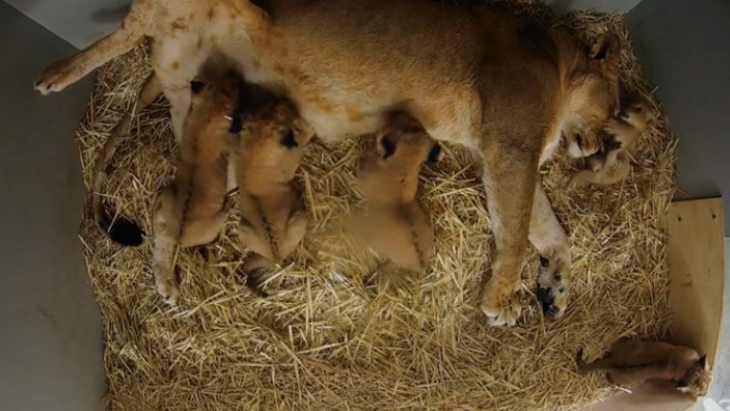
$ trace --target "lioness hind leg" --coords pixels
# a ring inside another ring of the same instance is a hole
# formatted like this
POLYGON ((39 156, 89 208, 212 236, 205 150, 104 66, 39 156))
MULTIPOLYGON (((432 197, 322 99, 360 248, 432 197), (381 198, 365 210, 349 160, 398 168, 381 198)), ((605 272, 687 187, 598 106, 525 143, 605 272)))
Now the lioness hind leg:
POLYGON ((148 31, 157 16, 155 12, 160 2, 159 0, 136 0, 131 4, 129 13, 125 18, 121 27, 109 35, 96 42, 89 47, 72 56, 53 63, 47 67, 36 82, 34 88, 44 95, 54 92, 59 92, 80 79, 92 71, 113 58, 130 51, 148 31))
MULTIPOLYGON (((509 141, 503 138, 498 137, 484 149, 484 180, 487 196, 487 201, 496 248, 495 256, 492 266, 492 277, 486 284, 482 292, 481 307, 491 326, 515 325, 522 309, 516 299, 516 292, 521 288, 521 272, 529 230, 532 206, 538 171, 539 147, 532 150, 519 146, 519 142, 509 141)), ((540 141, 538 136, 535 141, 540 141)))
POLYGON ((567 307, 570 286, 572 281, 571 274, 571 258, 567 235, 557 219, 552 209, 541 183, 537 183, 535 192, 529 231, 529 239, 540 255, 540 271, 537 281, 537 295, 544 312, 556 319, 562 317, 567 307))
POLYGON ((164 208, 168 203, 173 201, 171 193, 165 189, 160 193, 154 207, 153 226, 154 230, 153 235, 153 250, 152 269, 155 281, 156 288, 158 293, 164 302, 172 306, 176 306, 180 293, 179 287, 176 280, 174 268, 174 254, 176 246, 176 242, 169 229, 169 223, 166 219, 164 208))

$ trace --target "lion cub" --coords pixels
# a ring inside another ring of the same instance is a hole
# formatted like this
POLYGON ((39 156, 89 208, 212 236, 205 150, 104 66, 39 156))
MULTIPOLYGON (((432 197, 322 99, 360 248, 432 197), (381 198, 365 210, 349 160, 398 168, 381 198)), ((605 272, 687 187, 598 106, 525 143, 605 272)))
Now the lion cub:
POLYGON ((620 119, 612 119, 603 130, 607 135, 601 148, 597 153, 586 158, 587 168, 574 174, 568 184, 574 187, 589 183, 601 185, 609 185, 623 180, 628 176, 630 169, 631 154, 635 144, 644 130, 654 123, 655 118, 645 101, 634 95, 623 105, 620 119))
POLYGON ((298 193, 292 183, 303 156, 305 147, 314 136, 314 131, 299 115, 296 106, 289 99, 278 96, 256 85, 249 85, 250 91, 244 104, 243 128, 240 134, 238 166, 236 174, 239 190, 241 217, 239 232, 242 243, 258 255, 245 263, 243 269, 250 276, 252 271, 279 263, 292 253, 304 236, 307 225, 307 218, 298 193))
POLYGON ((175 305, 180 294, 174 273, 173 261, 175 246, 188 247, 206 244, 214 240, 223 228, 226 215, 224 207, 225 197, 231 186, 228 173, 229 154, 233 139, 240 126, 236 113, 243 84, 242 78, 217 60, 210 60, 203 67, 196 81, 191 82, 192 102, 190 110, 185 120, 176 173, 173 183, 162 190, 155 204, 153 222, 154 233, 153 258, 153 269, 157 291, 166 303, 175 305))
POLYGON ((433 249, 433 231, 428 217, 416 199, 419 173, 424 162, 436 162, 441 154, 441 148, 425 131, 420 123, 408 114, 399 111, 388 114, 385 124, 376 137, 376 148, 367 152, 361 161, 357 176, 357 186, 366 200, 366 215, 362 216, 357 227, 362 235, 367 239, 376 250, 388 258, 388 262, 378 271, 385 277, 399 268, 417 272, 425 270, 433 249))
POLYGON ((578 352, 576 360, 579 372, 584 373, 606 371, 608 380, 612 383, 619 385, 628 385, 645 381, 651 379, 658 379, 676 382, 676 387, 681 391, 691 393, 696 396, 702 396, 706 394, 710 372, 707 367, 706 356, 701 357, 696 350, 687 347, 677 346, 662 342, 651 342, 635 340, 626 340, 614 343, 609 354, 605 358, 586 364, 582 358, 582 349, 578 352))

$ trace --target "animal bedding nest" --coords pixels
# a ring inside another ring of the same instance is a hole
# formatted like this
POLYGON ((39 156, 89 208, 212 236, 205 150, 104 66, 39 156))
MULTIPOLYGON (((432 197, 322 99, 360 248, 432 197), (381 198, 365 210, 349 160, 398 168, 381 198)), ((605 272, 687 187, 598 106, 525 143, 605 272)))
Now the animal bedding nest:
MULTIPOLYGON (((109 381, 110 410, 384 410, 563 410, 574 409, 610 395, 612 389, 601 376, 580 377, 575 371, 574 354, 582 346, 587 357, 599 357, 613 340, 628 336, 651 338, 666 334, 669 322, 666 227, 664 215, 675 188, 673 141, 666 128, 666 120, 653 102, 660 124, 643 135, 629 179, 614 186, 566 190, 564 180, 580 166, 561 153, 540 171, 553 207, 570 236, 575 280, 567 315, 557 322, 543 317, 534 293, 539 258, 531 249, 523 267, 522 316, 516 328, 489 328, 478 307, 478 296, 493 255, 493 244, 483 188, 468 153, 456 146, 446 146, 444 160, 422 172, 419 197, 432 220, 436 238, 435 253, 427 272, 396 288, 367 288, 365 282, 381 261, 373 251, 356 242, 341 229, 343 219, 363 201, 353 187, 353 174, 364 138, 310 146, 297 178, 310 220, 308 235, 291 260, 273 272, 264 286, 270 297, 260 298, 245 288, 241 267, 247 256, 237 237, 238 210, 232 198, 227 228, 221 238, 206 247, 179 251, 176 257, 183 297, 178 307, 169 308, 159 300, 152 282, 150 241, 138 248, 123 248, 110 242, 98 231, 88 209, 81 230, 88 272, 102 311, 106 338, 105 363, 109 381)), ((176 149, 169 124, 168 104, 162 98, 135 118, 129 136, 118 150, 103 190, 106 207, 140 223, 150 233, 152 204, 158 190, 172 178, 176 149)), ((94 161, 114 125, 135 102, 135 95, 150 70, 143 47, 109 63, 99 71, 93 99, 77 134, 88 194, 91 186, 94 161)), ((561 24, 587 40, 610 28, 626 36, 621 16, 583 14, 555 17, 542 4, 514 0, 507 5, 546 24, 561 24)), ((628 41, 621 62, 623 84, 649 96, 628 41)))

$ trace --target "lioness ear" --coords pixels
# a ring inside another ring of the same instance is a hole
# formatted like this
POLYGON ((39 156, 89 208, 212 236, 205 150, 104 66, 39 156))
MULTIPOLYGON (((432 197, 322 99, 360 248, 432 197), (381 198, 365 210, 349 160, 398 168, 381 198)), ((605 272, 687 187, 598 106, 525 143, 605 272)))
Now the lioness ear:
POLYGON ((395 142, 391 140, 387 134, 383 134, 385 135, 379 136, 377 144, 378 151, 383 159, 386 159, 394 154, 396 150, 396 146, 395 142))
POLYGON ((621 40, 616 34, 609 32, 600 36, 593 45, 591 49, 591 57, 595 60, 603 63, 606 68, 613 73, 617 74, 619 57, 621 49, 621 40))

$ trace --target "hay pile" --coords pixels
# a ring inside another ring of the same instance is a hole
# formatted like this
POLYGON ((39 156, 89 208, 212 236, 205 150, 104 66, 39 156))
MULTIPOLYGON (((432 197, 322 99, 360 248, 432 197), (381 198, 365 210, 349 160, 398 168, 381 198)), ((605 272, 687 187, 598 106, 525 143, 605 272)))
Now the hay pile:
MULTIPOLYGON (((611 390, 599 375, 582 378, 574 372, 573 356, 580 346, 591 359, 602 354, 610 342, 622 336, 654 337, 665 333, 668 326, 665 211, 675 188, 673 141, 660 114, 661 126, 645 135, 629 180, 617 186, 566 191, 562 182, 576 167, 563 152, 540 171, 553 207, 571 236, 575 281, 567 316, 558 322, 543 319, 533 292, 538 258, 532 249, 525 263, 522 302, 526 308, 517 328, 497 329, 488 327, 477 305, 483 275, 489 272, 493 246, 483 189, 467 154, 457 147, 447 146, 443 162, 423 172, 420 196, 433 221, 437 242, 430 270, 405 289, 375 292, 364 288, 363 281, 378 264, 376 256, 338 231, 338 220, 362 201, 353 189, 353 172, 362 142, 353 139, 309 148, 299 179, 311 221, 310 232, 295 258, 272 277, 266 287, 273 297, 258 299, 244 288, 240 267, 247 254, 237 242, 236 226, 238 219, 235 201, 223 238, 201 250, 185 250, 176 255, 185 299, 175 309, 165 307, 155 293, 150 270, 151 250, 149 242, 140 248, 121 248, 102 237, 88 214, 81 229, 90 278, 102 310, 106 334, 105 364, 109 379, 109 402, 111 410, 362 410, 366 409, 463 410, 571 410, 609 395, 611 390)), ((150 212, 156 191, 172 178, 175 147, 169 125, 166 102, 159 100, 135 119, 131 137, 119 148, 104 191, 110 207, 151 229, 150 212)), ((87 190, 91 186, 93 163, 109 132, 129 107, 149 70, 145 49, 138 49, 100 69, 94 99, 77 133, 87 190)), ((581 14, 562 17, 558 22, 588 39, 609 28, 625 35, 621 16, 581 14)), ((632 89, 648 90, 629 46, 622 57, 623 81, 632 89)), ((556 18, 543 6, 530 1, 512 1, 509 5, 546 23, 556 18)))

